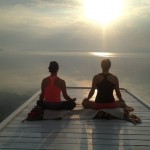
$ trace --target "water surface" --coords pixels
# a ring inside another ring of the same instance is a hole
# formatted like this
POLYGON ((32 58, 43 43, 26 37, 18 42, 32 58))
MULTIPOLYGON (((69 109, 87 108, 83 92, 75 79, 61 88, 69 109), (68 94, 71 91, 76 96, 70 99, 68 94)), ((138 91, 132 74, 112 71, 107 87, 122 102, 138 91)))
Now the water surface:
POLYGON ((0 88, 0 120, 2 120, 11 113, 19 106, 29 98, 36 92, 40 89, 40 85, 43 78, 49 75, 48 68, 49 62, 55 60, 59 63, 60 69, 58 75, 65 79, 67 86, 91 86, 91 81, 94 75, 99 73, 101 70, 100 65, 100 61, 104 58, 110 58, 112 62, 112 66, 110 72, 118 76, 120 82, 120 86, 128 89, 146 102, 150 103, 149 96, 150 98, 150 79, 149 81, 150 71, 149 67, 150 63, 150 53, 147 52, 143 53, 121 53, 99 52, 68 52, 62 51, 58 52, 52 51, 0 51, 0 77, 1 81, 0 88))

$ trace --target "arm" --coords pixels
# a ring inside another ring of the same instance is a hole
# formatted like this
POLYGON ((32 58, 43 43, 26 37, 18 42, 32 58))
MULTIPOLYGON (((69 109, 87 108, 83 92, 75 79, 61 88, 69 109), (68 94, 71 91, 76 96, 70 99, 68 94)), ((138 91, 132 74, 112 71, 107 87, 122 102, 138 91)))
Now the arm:
POLYGON ((123 101, 121 93, 120 94, 119 83, 117 76, 116 79, 116 83, 115 88, 116 96, 118 97, 119 101, 123 101))
POLYGON ((72 98, 67 94, 66 85, 65 81, 63 79, 62 84, 62 93, 64 98, 69 101, 75 101, 76 99, 77 98, 72 98))
POLYGON ((43 78, 41 85, 41 93, 39 99, 42 100, 43 100, 44 96, 44 80, 43 78))
POLYGON ((39 99, 42 100, 44 99, 45 86, 48 84, 48 78, 44 78, 42 81, 41 86, 41 93, 39 99))
POLYGON ((94 76, 92 83, 92 86, 87 98, 86 99, 86 100, 90 100, 90 99, 93 95, 95 91, 96 87, 96 80, 94 76))

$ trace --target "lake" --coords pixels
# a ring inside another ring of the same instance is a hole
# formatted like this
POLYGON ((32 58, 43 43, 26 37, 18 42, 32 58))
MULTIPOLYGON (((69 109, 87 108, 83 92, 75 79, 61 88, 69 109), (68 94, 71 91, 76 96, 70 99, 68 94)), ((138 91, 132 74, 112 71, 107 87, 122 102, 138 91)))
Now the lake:
MULTIPOLYGON (((49 75, 48 68, 50 61, 56 61, 59 63, 60 69, 58 74, 61 78, 65 79, 67 86, 91 86, 91 82, 94 75, 99 73, 101 70, 100 63, 103 58, 110 58, 112 65, 110 72, 116 75, 119 79, 120 83, 120 87, 123 87, 129 90, 148 103, 150 103, 150 90, 150 71, 149 67, 150 63, 150 52, 139 52, 135 53, 129 52, 121 52, 123 53, 115 52, 95 52, 89 51, 83 52, 55 51, 22 51, 0 50, 0 77, 1 81, 0 88, 0 121, 1 121, 14 111, 17 108, 40 89, 40 85, 43 78, 49 75)), ((71 93, 68 94, 71 96, 71 93)))

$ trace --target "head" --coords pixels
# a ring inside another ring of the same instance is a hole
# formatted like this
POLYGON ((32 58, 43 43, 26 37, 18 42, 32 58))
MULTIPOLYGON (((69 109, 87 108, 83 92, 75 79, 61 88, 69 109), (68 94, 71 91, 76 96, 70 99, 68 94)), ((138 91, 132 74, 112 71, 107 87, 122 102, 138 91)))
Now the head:
POLYGON ((59 66, 57 62, 56 61, 52 61, 51 63, 50 61, 50 64, 48 68, 50 73, 57 73, 59 69, 59 66))
POLYGON ((108 59, 103 59, 101 62, 101 66, 103 71, 109 71, 109 70, 111 66, 111 61, 108 59))

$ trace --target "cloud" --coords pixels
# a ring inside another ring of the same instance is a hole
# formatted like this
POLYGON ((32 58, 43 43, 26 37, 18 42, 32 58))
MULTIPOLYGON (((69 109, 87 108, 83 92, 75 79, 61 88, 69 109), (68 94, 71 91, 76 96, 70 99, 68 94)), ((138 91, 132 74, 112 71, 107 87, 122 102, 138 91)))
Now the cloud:
POLYGON ((130 49, 134 50, 138 48, 141 49, 149 49, 150 45, 148 41, 150 33, 149 28, 150 21, 149 17, 150 13, 150 3, 148 0, 138 1, 135 0, 131 1, 126 1, 125 7, 124 14, 121 18, 115 21, 103 30, 103 28, 101 25, 93 23, 85 19, 82 10, 82 0, 30 0, 26 1, 20 0, 12 0, 11 2, 6 0, 7 1, 1 1, 0 10, 0 17, 1 21, 0 28, 0 42, 1 48, 18 49, 39 49, 47 50, 51 49, 56 50, 84 50, 82 49, 107 50, 130 49))
POLYGON ((34 27, 38 26, 40 27, 47 28, 59 26, 59 24, 62 24, 60 20, 56 20, 56 17, 48 14, 44 14, 36 12, 28 8, 24 7, 17 6, 17 7, 12 8, 8 11, 3 9, 4 10, 0 10, 0 17, 2 22, 1 23, 0 27, 4 29, 5 28, 10 28, 16 26, 20 26, 24 25, 34 27))
POLYGON ((79 6, 81 2, 79 1, 81 0, 35 0, 34 3, 31 4, 38 6, 39 7, 45 7, 43 8, 48 7, 64 7, 62 8, 66 7, 67 8, 68 7, 73 8, 79 6))
POLYGON ((11 6, 7 6, 3 7, 0 8, 0 13, 1 23, 0 27, 4 29, 16 26, 21 26, 23 25, 35 27, 51 28, 55 27, 56 28, 64 25, 74 21, 75 19, 74 15, 75 16, 77 16, 77 7, 79 6, 76 1, 58 0, 50 0, 52 1, 46 0, 35 0, 31 1, 27 1, 27 3, 17 3, 11 6), (76 13, 74 12, 73 8, 76 9, 76 13))
POLYGON ((140 0, 142 1, 135 0, 131 0, 133 1, 128 0, 128 2, 127 0, 125 4, 125 8, 124 12, 125 10, 125 15, 131 18, 136 17, 140 17, 139 19, 143 17, 149 17, 150 13, 150 1, 148 0, 140 0))

